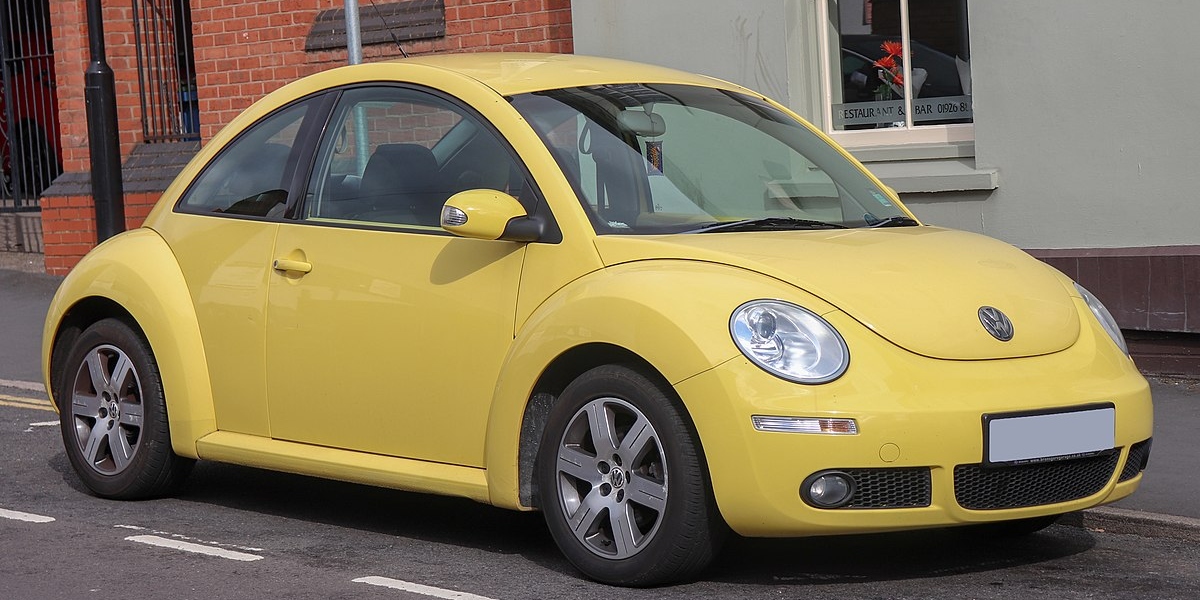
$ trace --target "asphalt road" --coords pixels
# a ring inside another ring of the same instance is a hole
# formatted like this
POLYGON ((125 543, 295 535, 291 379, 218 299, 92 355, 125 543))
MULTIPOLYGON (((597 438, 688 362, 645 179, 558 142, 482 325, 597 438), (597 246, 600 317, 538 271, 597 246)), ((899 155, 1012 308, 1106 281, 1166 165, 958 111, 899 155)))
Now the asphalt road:
POLYGON ((560 557, 537 514, 509 512, 463 500, 440 498, 210 463, 199 463, 181 496, 138 502, 105 501, 86 494, 68 465, 52 411, 27 391, 0 387, 0 499, 0 596, 13 599, 236 598, 458 598, 466 600, 545 598, 1026 598, 1135 598, 1192 599, 1200 597, 1200 530, 1155 537, 1061 524, 1023 540, 988 541, 949 531, 795 540, 734 540, 700 582, 651 590, 619 590, 584 580, 560 557))
MULTIPOLYGON (((135 503, 95 499, 84 490, 67 463, 54 415, 42 393, 36 353, 42 318, 58 278, 0 269, 0 599, 82 598, 372 598, 489 600, 536 598, 1094 598, 1199 598, 1200 586, 1200 520, 1147 527, 1134 520, 1072 515, 1062 524, 1023 540, 987 541, 947 531, 797 540, 733 540, 700 582, 652 590, 621 590, 583 580, 558 553, 537 514, 507 512, 468 501, 419 495, 211 463, 200 463, 181 496, 135 503)), ((1116 507, 1200 518, 1200 472, 1191 441, 1200 418, 1200 383, 1156 380, 1156 448, 1142 490, 1116 507)))
MULTIPOLYGON (((42 334, 42 326, 51 299, 62 278, 42 274, 28 273, 0 267, 0 379, 40 381, 40 363, 37 355, 42 334)), ((0 257, 13 255, 0 252, 0 257)))

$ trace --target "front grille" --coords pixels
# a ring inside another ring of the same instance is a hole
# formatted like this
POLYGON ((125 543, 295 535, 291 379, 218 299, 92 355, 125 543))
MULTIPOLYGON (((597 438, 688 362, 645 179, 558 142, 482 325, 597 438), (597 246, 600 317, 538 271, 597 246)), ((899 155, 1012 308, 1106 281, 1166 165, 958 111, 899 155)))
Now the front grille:
POLYGON ((1119 479, 1119 481, 1126 481, 1135 477, 1147 467, 1149 457, 1152 439, 1148 439, 1134 444, 1130 449, 1129 454, 1119 479))
POLYGON ((861 469, 844 469, 843 472, 852 477, 855 483, 855 493, 850 503, 842 508, 873 509, 925 507, 931 505, 931 477, 929 468, 863 468, 861 469))
POLYGON ((973 510, 1005 509, 1052 504, 1080 499, 1101 491, 1114 474, 1120 455, 1119 449, 1094 456, 1048 463, 986 468, 979 464, 959 465, 954 470, 955 497, 961 507, 973 510))

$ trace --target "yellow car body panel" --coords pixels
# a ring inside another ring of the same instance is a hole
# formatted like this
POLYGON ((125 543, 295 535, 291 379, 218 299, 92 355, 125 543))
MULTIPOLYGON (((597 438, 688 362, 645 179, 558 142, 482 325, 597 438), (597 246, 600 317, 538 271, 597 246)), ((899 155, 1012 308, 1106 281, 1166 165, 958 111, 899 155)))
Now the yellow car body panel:
POLYGON ((276 273, 271 277, 266 369, 273 438, 455 465, 482 467, 484 438, 491 397, 504 355, 513 338, 513 317, 526 245, 514 242, 466 239, 458 237, 287 224, 280 227, 277 257, 302 250, 313 271, 295 279, 276 273), (434 355, 449 360, 429 360, 434 355))
POLYGON ((270 429, 264 387, 259 376, 266 369, 264 339, 268 276, 271 272, 269 258, 278 225, 243 220, 221 219, 177 213, 172 220, 168 238, 190 294, 190 306, 200 327, 209 372, 230 375, 212 378, 212 400, 219 430, 255 435, 268 436, 270 429), (253 330, 257 335, 244 335, 253 330))
POLYGON ((855 229, 791 233, 767 232, 733 236, 601 236, 596 242, 607 265, 653 256, 704 259, 733 264, 791 282, 847 312, 890 341, 924 356, 968 360, 1043 355, 1069 348, 1080 332, 1077 311, 1056 271, 1012 246, 975 234, 927 226, 873 230, 855 229), (980 327, 975 311, 959 308, 993 304, 1022 325, 1011 340, 1000 343, 980 327), (869 265, 869 272, 846 272, 848 264, 869 265), (919 317, 930 314, 941 315, 937 320, 919 317))
MULTIPOLYGON (((1150 438, 1152 414, 1147 383, 1102 328, 1068 279, 1003 243, 932 227, 662 236, 598 235, 550 149, 504 96, 549 88, 638 81, 744 89, 706 77, 620 61, 548 55, 456 55, 337 68, 285 86, 248 109, 199 151, 138 230, 117 236, 88 255, 64 282, 48 314, 43 349, 46 382, 61 320, 81 300, 104 297, 128 310, 150 342, 165 385, 173 448, 182 455, 480 500, 511 509, 533 509, 522 496, 522 419, 540 381, 557 359, 581 348, 602 344, 644 363, 673 387, 697 431, 717 505, 734 530, 745 535, 779 536, 904 529, 1054 514, 1114 501, 1134 491, 1140 475, 1071 502, 1017 509, 970 511, 956 505, 952 483, 954 466, 982 461, 982 415, 1110 403, 1116 408, 1116 441, 1123 465, 1130 445, 1150 438), (515 151, 548 207, 561 240, 531 243, 454 238, 439 229, 363 227, 351 223, 275 221, 180 213, 174 207, 195 178, 238 134, 293 100, 343 85, 415 81, 468 104, 515 151), (755 298, 788 301, 823 317, 843 335, 851 357, 846 373, 830 383, 804 386, 773 376, 744 357, 730 335, 732 311, 755 298), (930 507, 886 510, 817 510, 801 500, 798 490, 806 477, 824 468, 930 468, 935 493, 930 507), (842 436, 761 432, 752 427, 751 415, 855 419, 860 433, 842 436), (982 330, 974 310, 993 301, 1019 323, 1013 342, 998 342, 982 330)), ((869 173, 903 214, 912 214, 869 173)), ((837 147, 843 159, 866 172, 848 153, 837 147)))
POLYGON ((505 96, 541 90, 611 83, 641 82, 670 83, 742 89, 738 86, 709 77, 652 65, 602 57, 543 53, 463 53, 429 55, 382 64, 405 65, 417 63, 464 74, 477 80, 505 96))
POLYGON ((432 491, 441 495, 462 497, 481 502, 488 502, 487 489, 483 470, 424 461, 377 455, 221 431, 208 435, 198 441, 201 456, 207 459, 356 483, 362 483, 398 489, 432 491))
POLYGON ((554 359, 577 347, 601 343, 626 350, 650 364, 672 385, 724 362, 738 354, 725 325, 731 312, 748 297, 789 296, 817 312, 828 312, 834 308, 816 298, 759 274, 715 263, 695 261, 657 260, 631 263, 603 269, 576 280, 547 300, 522 327, 508 352, 492 405, 487 434, 487 469, 492 503, 509 508, 524 508, 519 501, 517 465, 522 416, 538 378, 554 359))
POLYGON ((1121 353, 1098 325, 1088 325, 1071 349, 1044 357, 987 361, 947 361, 918 356, 885 343, 844 314, 834 313, 825 316, 846 338, 853 354, 850 368, 840 380, 820 386, 801 387, 770 376, 741 356, 676 386, 696 424, 707 458, 718 505, 728 524, 741 535, 766 537, 878 531, 1021 518, 1072 511, 1118 500, 1132 492, 1141 477, 1118 484, 1118 472, 1098 493, 1071 502, 1011 509, 966 510, 954 500, 954 466, 979 464, 984 454, 981 415, 1112 402, 1116 409, 1116 447, 1122 448, 1122 462, 1132 444, 1151 438, 1152 410, 1148 385, 1128 357, 1121 353), (930 507, 880 510, 819 510, 800 500, 800 486, 808 475, 825 469, 894 468, 930 467, 934 493, 930 507), (751 415, 856 419, 860 434, 840 436, 763 432, 753 429, 751 415))
POLYGON ((174 451, 181 456, 197 457, 196 440, 216 430, 209 370, 199 328, 187 288, 171 250, 159 235, 149 230, 140 229, 126 233, 98 246, 65 278, 50 305, 43 335, 43 380, 54 407, 59 410, 64 399, 57 397, 57 383, 52 380, 51 370, 54 347, 64 317, 83 302, 93 298, 103 298, 118 304, 132 317, 150 345, 162 378, 174 451))

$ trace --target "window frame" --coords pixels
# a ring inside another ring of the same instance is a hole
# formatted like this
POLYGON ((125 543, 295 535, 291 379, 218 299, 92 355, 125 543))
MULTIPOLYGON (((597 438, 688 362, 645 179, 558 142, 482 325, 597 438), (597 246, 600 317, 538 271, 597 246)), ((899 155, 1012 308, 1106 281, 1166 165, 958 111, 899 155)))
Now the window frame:
POLYGON ((308 177, 305 171, 307 165, 311 164, 316 144, 326 126, 336 95, 324 90, 295 99, 278 107, 241 130, 212 156, 192 179, 173 205, 172 210, 177 213, 231 219, 279 222, 292 219, 297 206, 301 203, 308 177), (306 103, 310 104, 300 119, 300 124, 288 157, 284 172, 287 177, 289 187, 283 214, 261 216, 249 214, 221 212, 200 209, 199 205, 189 203, 203 178, 210 173, 218 162, 228 158, 231 152, 261 125, 289 110, 306 103))
MULTIPOLYGON (((344 93, 361 89, 392 89, 426 94, 452 107, 466 120, 470 120, 479 128, 479 132, 488 134, 501 146, 524 180, 526 186, 518 200, 526 210, 529 217, 540 218, 544 223, 544 232, 538 243, 556 244, 562 242, 562 234, 548 202, 524 159, 488 118, 468 103, 444 91, 417 83, 391 80, 374 80, 350 83, 322 91, 326 96, 322 124, 312 137, 300 158, 300 164, 297 168, 294 195, 285 215, 286 222, 313 227, 325 227, 429 235, 454 236, 444 229, 366 221, 310 219, 307 214, 310 186, 318 168, 317 162, 328 136, 330 127, 341 105, 344 93)), ((436 144, 432 151, 438 156, 436 144)))
MULTIPOLYGON (((825 0, 817 2, 817 33, 820 46, 819 61, 822 130, 834 140, 849 150, 870 149, 893 146, 931 146, 935 155, 939 153, 936 148, 972 144, 975 140, 975 123, 928 125, 913 125, 912 99, 911 86, 904 86, 905 127, 863 130, 835 130, 833 117, 834 87, 832 74, 836 67, 840 72, 841 45, 838 41, 840 35, 835 22, 830 18, 832 10, 836 10, 841 0, 825 0)), ((907 52, 911 47, 909 12, 909 0, 899 0, 901 15, 901 41, 907 52)), ((912 81, 910 60, 903 60, 904 81, 912 81)))

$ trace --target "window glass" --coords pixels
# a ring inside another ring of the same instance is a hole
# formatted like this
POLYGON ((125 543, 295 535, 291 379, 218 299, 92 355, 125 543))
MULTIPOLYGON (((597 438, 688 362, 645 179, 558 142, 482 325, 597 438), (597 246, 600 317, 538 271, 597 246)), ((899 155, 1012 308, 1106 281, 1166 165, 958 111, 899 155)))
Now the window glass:
POLYGON ((512 104, 537 130, 577 192, 598 233, 659 234, 701 230, 747 220, 767 220, 764 226, 793 229, 873 226, 905 213, 860 169, 817 134, 758 97, 694 86, 621 84, 545 91, 515 96, 512 104))
POLYGON ((966 0, 831 0, 830 17, 836 24, 836 51, 839 55, 833 58, 833 130, 899 128, 972 122, 970 63, 966 0))
POLYGON ((190 212, 215 213, 262 217, 273 217, 282 214, 288 198, 294 164, 293 149, 304 118, 316 101, 307 100, 283 109, 256 123, 223 149, 220 153, 204 170, 181 200, 180 207, 190 212))
POLYGON ((326 133, 310 185, 305 214, 307 219, 360 222, 438 228, 441 210, 447 198, 460 191, 481 188, 495 189, 520 197, 524 189, 523 178, 511 155, 493 134, 459 107, 432 94, 403 88, 381 87, 345 91, 326 133))

